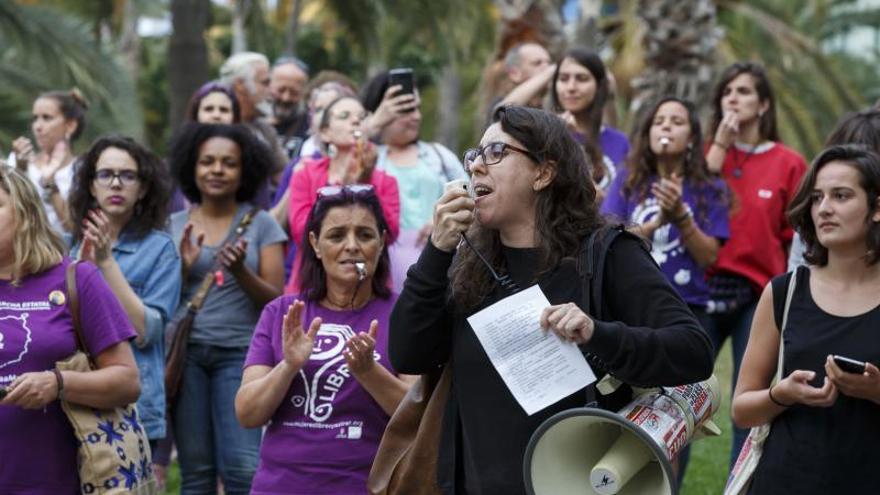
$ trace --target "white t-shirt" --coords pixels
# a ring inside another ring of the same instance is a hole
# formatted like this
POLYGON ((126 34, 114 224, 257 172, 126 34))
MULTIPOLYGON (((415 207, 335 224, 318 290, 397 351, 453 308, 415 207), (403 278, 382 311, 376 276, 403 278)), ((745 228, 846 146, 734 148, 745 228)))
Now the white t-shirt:
MULTIPOLYGON (((56 173, 55 177, 55 181, 62 199, 67 200, 71 189, 74 172, 74 166, 75 158, 73 158, 56 173)), ((61 221, 57 214, 53 205, 44 199, 42 202, 50 224, 55 230, 62 234, 66 233, 61 221)), ((29 164, 27 172, 28 177, 37 189, 42 198, 42 188, 40 185, 41 173, 39 168, 32 164, 29 164)), ((14 153, 10 153, 8 160, 8 164, 13 167, 16 167, 16 158, 14 153)))

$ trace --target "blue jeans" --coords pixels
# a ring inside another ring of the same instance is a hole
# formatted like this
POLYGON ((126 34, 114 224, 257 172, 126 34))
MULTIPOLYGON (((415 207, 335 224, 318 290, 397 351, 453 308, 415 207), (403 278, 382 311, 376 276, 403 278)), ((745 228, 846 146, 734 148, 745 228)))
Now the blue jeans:
MULTIPOLYGON (((733 373, 731 379, 731 394, 735 389, 738 378, 741 363, 749 337, 751 325, 757 303, 757 299, 731 313, 710 315, 710 324, 706 327, 714 348, 716 359, 727 337, 731 336, 733 352, 733 373)), ((729 467, 733 467, 743 444, 749 433, 748 429, 739 428, 733 425, 732 444, 729 467)))
POLYGON ((187 348, 182 385, 173 414, 175 439, 177 443, 181 477, 181 494, 186 495, 216 494, 218 473, 223 482, 226 493, 230 495, 248 494, 258 461, 262 429, 244 429, 238 423, 235 415, 234 399, 242 380, 242 367, 247 350, 243 348, 225 348, 216 346, 190 343, 187 348))

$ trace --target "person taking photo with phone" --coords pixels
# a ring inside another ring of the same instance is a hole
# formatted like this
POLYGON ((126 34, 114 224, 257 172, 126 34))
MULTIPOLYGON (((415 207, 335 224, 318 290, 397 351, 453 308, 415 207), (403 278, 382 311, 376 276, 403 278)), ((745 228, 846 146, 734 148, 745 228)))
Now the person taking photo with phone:
POLYGON ((757 305, 732 404, 733 421, 742 429, 772 423, 748 493, 795 493, 802 494, 855 493, 880 485, 880 454, 875 447, 880 439, 880 371, 874 363, 880 363, 880 346, 875 335, 880 322, 880 167, 880 155, 857 144, 828 147, 815 160, 792 201, 787 218, 804 240, 809 267, 775 277, 765 288, 757 305), (845 371, 833 361, 832 353, 868 363, 860 374, 845 371), (770 385, 778 364, 780 345, 783 345, 781 380, 770 385), (786 312, 786 298, 791 281, 797 281, 786 312))

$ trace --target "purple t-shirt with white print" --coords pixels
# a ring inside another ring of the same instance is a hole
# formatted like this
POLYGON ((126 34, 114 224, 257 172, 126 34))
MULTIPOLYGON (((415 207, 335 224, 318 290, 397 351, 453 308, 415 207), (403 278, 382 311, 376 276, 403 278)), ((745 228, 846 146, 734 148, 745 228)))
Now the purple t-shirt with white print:
MULTIPOLYGON (((603 162, 604 174, 598 185, 601 190, 606 191, 623 168, 623 164, 629 151, 630 146, 625 134, 618 130, 607 126, 603 126, 600 132, 600 140, 603 156, 603 162)), ((572 135, 578 143, 582 144, 586 143, 587 136, 579 132, 572 132, 572 135)))
MULTIPOLYGON (((678 228, 670 222, 655 231, 651 240, 652 255, 666 277, 688 304, 706 306, 708 299, 708 287, 704 271, 687 250, 680 238, 681 234, 678 228)), ((692 211, 698 227, 707 235, 718 239, 723 242, 729 238, 728 206, 722 198, 726 197, 724 182, 720 179, 710 179, 710 183, 701 190, 696 189, 693 183, 687 180, 683 182, 682 200, 692 211)), ((648 192, 643 200, 625 195, 623 188, 629 171, 623 167, 609 189, 602 206, 602 213, 607 214, 620 221, 637 225, 645 223, 654 218, 660 211, 660 206, 656 198, 648 192)), ((648 190, 656 180, 655 176, 649 181, 648 190)))
MULTIPOLYGON (((336 311, 325 308, 313 301, 306 301, 302 319, 305 330, 315 317, 322 317, 322 322, 310 360, 296 376, 265 432, 261 447, 259 465, 252 484, 252 495, 329 493, 340 495, 365 494, 367 476, 389 417, 349 371, 342 353, 346 340, 358 333, 368 331, 371 320, 376 319, 379 324, 374 355, 379 365, 392 370, 387 354, 388 324, 396 296, 387 299, 375 298, 363 308, 355 311, 336 311)), ((283 360, 282 335, 282 319, 297 296, 287 295, 274 300, 265 307, 255 330, 244 367, 255 365, 274 366, 283 360)))
MULTIPOLYGON (((18 287, 7 281, 0 281, 0 386, 7 387, 20 375, 27 372, 40 372, 53 369, 58 361, 68 358, 76 351, 75 336, 67 296, 65 273, 69 260, 65 258, 61 263, 41 273, 24 277, 18 287)), ((0 493, 55 494, 80 494, 77 470, 76 448, 73 431, 58 401, 53 401, 43 409, 27 410, 14 406, 0 406, 0 493)), ((91 355, 97 355, 117 343, 131 339, 136 335, 123 308, 95 266, 88 263, 79 263, 76 270, 82 330, 91 355)))

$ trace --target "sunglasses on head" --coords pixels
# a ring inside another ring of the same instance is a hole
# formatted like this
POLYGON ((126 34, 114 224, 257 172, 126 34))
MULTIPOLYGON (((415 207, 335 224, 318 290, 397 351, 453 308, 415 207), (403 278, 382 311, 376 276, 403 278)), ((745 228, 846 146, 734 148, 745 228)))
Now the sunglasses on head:
POLYGON ((366 198, 375 196, 374 186, 370 184, 348 184, 350 185, 338 186, 339 185, 321 187, 317 191, 317 198, 320 199, 343 197, 347 195, 357 198, 366 198))

